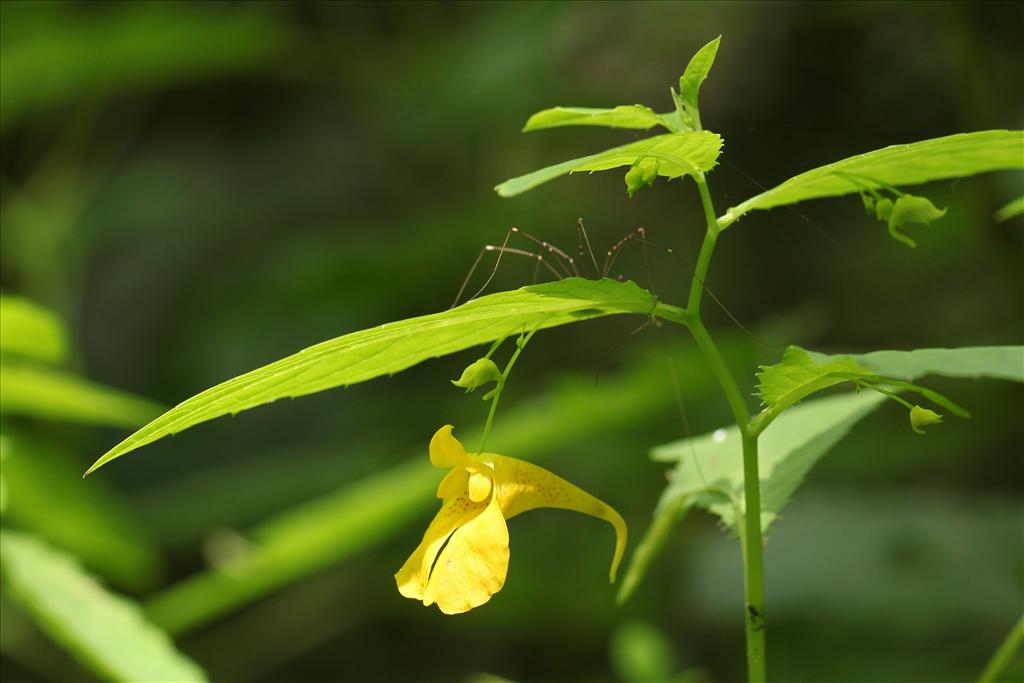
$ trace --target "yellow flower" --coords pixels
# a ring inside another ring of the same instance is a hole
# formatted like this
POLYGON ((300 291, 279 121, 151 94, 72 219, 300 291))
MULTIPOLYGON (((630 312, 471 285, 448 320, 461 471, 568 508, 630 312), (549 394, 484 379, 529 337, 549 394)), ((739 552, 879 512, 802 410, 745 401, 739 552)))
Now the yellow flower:
POLYGON ((403 596, 422 601, 424 605, 436 604, 446 614, 463 613, 486 602, 504 585, 509 559, 509 542, 506 520, 525 511, 543 507, 573 510, 606 520, 615 528, 616 544, 610 571, 610 581, 614 582, 617 568, 625 547, 627 534, 625 522, 614 509, 577 487, 544 469, 524 461, 491 453, 470 455, 452 434, 453 427, 447 424, 436 432, 429 445, 430 460, 434 466, 450 470, 439 485, 437 495, 443 502, 441 509, 429 526, 420 544, 395 576, 399 591, 403 596))

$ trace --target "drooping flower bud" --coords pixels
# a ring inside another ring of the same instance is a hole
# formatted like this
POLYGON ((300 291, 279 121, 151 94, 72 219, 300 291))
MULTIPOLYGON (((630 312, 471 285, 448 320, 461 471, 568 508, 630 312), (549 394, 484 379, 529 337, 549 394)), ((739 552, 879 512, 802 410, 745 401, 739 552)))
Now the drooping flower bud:
POLYGON ((624 178, 627 188, 627 195, 631 198, 635 192, 639 190, 645 183, 644 176, 644 171, 638 166, 632 166, 626 173, 624 178))
POLYGON ((481 358, 465 368, 459 380, 451 380, 453 385, 466 389, 466 393, 491 382, 500 382, 502 379, 501 372, 494 362, 488 358, 481 358))
POLYGON ((904 194, 896 199, 887 218, 888 222, 889 233, 893 238, 903 242, 912 247, 916 247, 916 242, 898 230, 900 226, 909 223, 929 224, 933 221, 945 215, 946 209, 939 209, 927 198, 908 194, 904 194))
POLYGON ((642 175, 642 182, 649 187, 651 187, 658 176, 660 163, 656 161, 654 164, 645 168, 642 175))
POLYGON ((882 221, 887 221, 892 213, 893 207, 893 200, 886 198, 882 198, 875 203, 874 210, 876 218, 882 221))
POLYGON ((934 411, 915 405, 910 411, 909 416, 912 430, 920 435, 925 433, 921 427, 942 422, 942 416, 934 411))

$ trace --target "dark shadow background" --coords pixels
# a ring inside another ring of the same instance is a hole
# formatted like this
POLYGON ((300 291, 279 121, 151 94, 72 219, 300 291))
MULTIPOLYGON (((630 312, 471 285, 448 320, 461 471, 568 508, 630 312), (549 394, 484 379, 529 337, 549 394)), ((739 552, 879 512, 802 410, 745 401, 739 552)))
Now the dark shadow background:
MULTIPOLYGON (((641 102, 667 112, 673 85, 695 49, 722 33, 722 48, 702 95, 702 121, 727 141, 709 184, 720 211, 798 172, 874 148, 963 131, 1022 127, 1024 7, 1017 3, 3 3, 0 18, 2 288, 56 308, 72 326, 80 367, 90 378, 168 403, 321 340, 376 324, 447 308, 482 244, 500 243, 511 224, 571 249, 579 216, 603 249, 639 225, 679 258, 653 249, 647 269, 638 250, 622 256, 621 273, 679 302, 704 228, 692 182, 658 183, 627 201, 621 172, 571 176, 507 201, 491 191, 503 179, 647 135, 599 128, 519 133, 529 113, 558 104, 599 107, 641 102)), ((946 422, 919 438, 893 405, 868 418, 812 474, 768 543, 769 668, 775 681, 956 681, 974 679, 1020 612, 1024 571, 1021 389, 1007 384, 937 381, 930 384, 971 408, 974 420, 946 422)), ((743 676, 739 548, 707 515, 693 514, 683 524, 635 600, 618 610, 603 578, 610 549, 606 531, 584 518, 540 511, 511 522, 512 560, 507 587, 485 607, 454 619, 399 597, 392 578, 432 514, 424 509, 419 521, 367 551, 178 640, 217 681, 462 681, 486 672, 519 681, 608 681, 628 676, 608 647, 623 622, 642 619, 661 630, 687 680, 736 681, 743 676)), ((915 229, 916 251, 890 239, 853 197, 749 215, 722 236, 707 286, 757 337, 744 334, 709 300, 708 323, 741 352, 735 370, 752 388, 755 363, 778 360, 786 343, 839 352, 1018 343, 1024 330, 1021 220, 996 224, 991 215, 1022 190, 1019 172, 929 184, 924 191, 949 214, 929 228, 915 229)), ((425 363, 395 377, 254 410, 154 444, 102 470, 165 552, 166 577, 142 599, 202 569, 211 533, 244 528, 421 452, 438 425, 479 423, 485 406, 448 386, 476 352, 425 363), (220 482, 219 495, 190 495, 191 482, 220 482)), ((664 483, 663 467, 647 460, 648 447, 685 434, 671 400, 642 423, 581 439, 544 463, 620 508, 638 540, 664 483)), ((502 410, 543 394, 566 372, 602 382, 646 350, 687 349, 690 340, 673 331, 630 334, 642 320, 606 319, 538 335, 517 367, 502 410)), ((4 652, 3 680, 89 679, 38 636, 28 654, 4 652)), ((703 433, 727 421, 724 402, 700 371, 681 378, 692 432, 703 433)), ((37 425, 38 431, 75 449, 83 468, 122 436, 121 432, 37 425)), ((533 264, 507 260, 493 290, 529 283, 533 264)))

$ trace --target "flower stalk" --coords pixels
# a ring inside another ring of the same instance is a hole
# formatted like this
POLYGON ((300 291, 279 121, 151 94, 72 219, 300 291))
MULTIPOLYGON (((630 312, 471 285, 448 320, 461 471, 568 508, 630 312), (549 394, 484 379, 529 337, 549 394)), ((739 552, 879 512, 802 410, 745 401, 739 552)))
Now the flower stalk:
MULTIPOLYGON (((480 447, 478 452, 485 453, 487 439, 492 425, 498 403, 506 381, 517 359, 538 328, 535 328, 528 333, 519 337, 516 341, 516 348, 500 377, 495 388, 492 392, 491 403, 484 429, 480 447)), ((490 357, 504 339, 504 338, 494 344, 486 357, 490 357)))

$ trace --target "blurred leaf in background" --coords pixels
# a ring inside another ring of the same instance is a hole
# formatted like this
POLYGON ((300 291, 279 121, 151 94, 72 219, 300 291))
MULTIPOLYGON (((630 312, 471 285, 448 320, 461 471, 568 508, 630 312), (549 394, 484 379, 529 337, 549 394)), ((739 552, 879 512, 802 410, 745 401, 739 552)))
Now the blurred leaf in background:
POLYGON ((113 681, 203 681, 207 678, 194 663, 176 652, 167 637, 145 622, 138 607, 107 592, 91 577, 83 572, 71 557, 50 548, 31 536, 5 530, 0 535, 4 584, 12 596, 56 640, 62 643, 98 675, 113 681))
POLYGON ((50 542, 75 554, 90 568, 118 585, 134 589, 151 588, 159 577, 162 561, 152 537, 136 520, 131 511, 108 486, 101 484, 84 486, 78 460, 52 446, 46 446, 25 435, 5 433, 0 438, 4 461, 3 475, 8 494, 4 520, 39 534, 50 542))
POLYGON ((50 363, 57 363, 63 361, 67 354, 67 334, 64 327, 55 314, 23 298, 8 296, 0 296, 0 354, 22 356, 50 363))
POLYGON ((152 92, 175 84, 217 79, 227 73, 243 72, 278 55, 291 39, 288 30, 266 13, 267 6, 251 6, 229 11, 217 6, 203 8, 201 3, 160 2, 104 3, 92 10, 71 3, 50 3, 14 2, 4 3, 0 75, 5 89, 0 104, 0 131, 30 115, 44 113, 84 99, 122 97, 126 94, 152 92))
POLYGON ((68 353, 65 329, 56 314, 24 299, 0 295, 0 325, 5 331, 0 338, 0 414, 32 416, 48 419, 114 426, 133 426, 152 418, 162 410, 157 404, 108 387, 102 386, 48 365, 64 361, 68 353))

